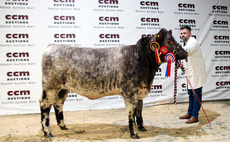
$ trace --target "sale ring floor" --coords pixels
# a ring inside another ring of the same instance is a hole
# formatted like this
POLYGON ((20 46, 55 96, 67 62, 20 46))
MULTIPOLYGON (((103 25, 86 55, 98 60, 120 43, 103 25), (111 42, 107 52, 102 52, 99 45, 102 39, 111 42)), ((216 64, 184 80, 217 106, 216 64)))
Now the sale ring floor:
POLYGON ((185 120, 178 119, 178 117, 185 114, 189 103, 180 103, 176 105, 171 104, 144 107, 143 110, 144 125, 148 132, 137 132, 141 139, 135 140, 131 139, 128 128, 128 122, 125 108, 121 109, 95 110, 85 110, 70 112, 64 112, 65 122, 69 130, 63 131, 57 125, 54 113, 51 113, 51 117, 50 124, 52 133, 55 137, 48 139, 49 138, 44 138, 41 129, 40 118, 40 114, 10 115, 0 116, 0 142, 13 142, 17 141, 26 142, 67 142, 86 142, 90 141, 103 142, 131 142, 135 141, 142 142, 148 142, 152 141, 163 142, 183 142, 187 141, 194 142, 224 142, 230 141, 230 100, 226 100, 222 101, 213 101, 203 102, 203 106, 212 126, 210 126, 202 110, 200 110, 199 121, 198 123, 190 124, 185 124, 185 120))

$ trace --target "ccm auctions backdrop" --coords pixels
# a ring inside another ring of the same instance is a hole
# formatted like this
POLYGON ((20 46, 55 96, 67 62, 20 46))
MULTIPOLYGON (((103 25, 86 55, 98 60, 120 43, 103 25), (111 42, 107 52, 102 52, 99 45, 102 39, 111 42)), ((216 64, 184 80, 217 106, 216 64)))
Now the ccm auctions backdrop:
MULTIPOLYGON (((230 98, 230 38, 230 0, 224 0, 134 0, 62 0, 1 0, 0 3, 0 71, 0 115, 11 114, 34 113, 39 113, 40 111, 38 100, 42 92, 41 82, 42 76, 41 68, 42 52, 50 43, 73 45, 83 47, 91 47, 95 48, 104 47, 113 47, 134 44, 142 37, 148 36, 152 36, 158 32, 161 28, 172 29, 174 36, 178 42, 182 43, 179 37, 180 30, 178 29, 183 25, 189 25, 192 29, 192 35, 196 37, 201 46, 201 49, 205 60, 207 73, 207 82, 203 89, 203 100, 217 100, 230 98)), ((172 68, 172 78, 165 78, 166 64, 162 64, 157 73, 151 91, 144 100, 145 105, 150 105, 166 103, 173 103, 173 98, 174 64, 172 68)), ((70 92, 63 109, 67 111, 89 109, 107 109, 124 107, 124 103, 121 96, 110 96, 98 99, 93 101, 74 93, 70 92)), ((186 90, 187 83, 183 74, 179 70, 178 83, 178 90, 177 101, 180 102, 188 101, 188 96, 186 90)))

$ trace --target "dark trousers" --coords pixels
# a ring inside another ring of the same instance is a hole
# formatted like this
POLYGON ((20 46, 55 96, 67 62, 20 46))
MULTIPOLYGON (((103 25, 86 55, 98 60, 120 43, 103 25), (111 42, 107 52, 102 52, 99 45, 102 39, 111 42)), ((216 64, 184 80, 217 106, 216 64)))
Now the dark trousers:
POLYGON ((197 98, 195 95, 192 90, 193 89, 188 89, 189 101, 188 114, 193 117, 198 118, 199 112, 201 106, 197 99, 198 96, 198 98, 200 101, 201 103, 202 101, 202 87, 200 88, 194 89, 195 92, 197 96, 197 98))

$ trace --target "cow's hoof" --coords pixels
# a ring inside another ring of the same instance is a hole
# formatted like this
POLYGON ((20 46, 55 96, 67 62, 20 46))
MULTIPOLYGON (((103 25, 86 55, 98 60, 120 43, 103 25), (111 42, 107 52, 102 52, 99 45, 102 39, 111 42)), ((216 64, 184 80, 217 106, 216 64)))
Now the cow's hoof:
POLYGON ((148 131, 142 126, 137 128, 139 129, 138 130, 143 132, 148 131))
POLYGON ((61 130, 67 130, 69 129, 65 126, 61 127, 60 125, 61 130))
POLYGON ((133 134, 135 135, 131 135, 131 138, 135 139, 139 139, 140 137, 139 138, 138 134, 133 134))
POLYGON ((48 135, 45 131, 44 136, 47 138, 52 138, 53 136, 50 132, 48 135))
POLYGON ((46 137, 51 138, 54 136, 51 134, 50 134, 46 137))

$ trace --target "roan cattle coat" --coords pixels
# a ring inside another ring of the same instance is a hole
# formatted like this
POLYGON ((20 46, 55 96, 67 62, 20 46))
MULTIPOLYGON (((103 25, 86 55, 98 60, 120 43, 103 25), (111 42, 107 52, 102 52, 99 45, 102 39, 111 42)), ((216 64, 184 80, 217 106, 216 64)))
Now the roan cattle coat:
MULTIPOLYGON (((169 51, 175 53, 177 59, 183 59, 187 57, 187 54, 175 40, 172 35, 172 32, 162 28, 159 32, 152 37, 145 37, 140 39, 135 45, 131 45, 111 48, 90 48, 74 47, 67 45, 62 45, 52 44, 47 47, 43 54, 42 65, 42 82, 43 92, 40 101, 42 130, 44 131, 44 135, 48 137, 53 137, 49 129, 49 113, 52 105, 54 106, 57 122, 62 130, 67 130, 67 129, 64 123, 63 112, 63 105, 69 91, 73 92, 91 99, 97 99, 105 96, 116 95, 120 95, 123 97, 127 110, 129 122, 129 129, 132 138, 140 138, 134 131, 135 119, 140 131, 146 131, 143 125, 142 112, 143 103, 142 99, 146 97, 150 90, 153 82, 154 76, 160 65, 156 63, 155 54, 150 48, 150 41, 157 41, 162 46, 167 46, 169 51)), ((163 56, 160 56, 160 57, 163 62, 163 56)))

